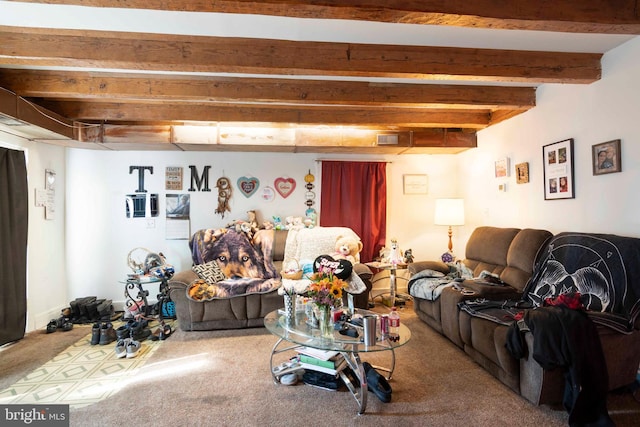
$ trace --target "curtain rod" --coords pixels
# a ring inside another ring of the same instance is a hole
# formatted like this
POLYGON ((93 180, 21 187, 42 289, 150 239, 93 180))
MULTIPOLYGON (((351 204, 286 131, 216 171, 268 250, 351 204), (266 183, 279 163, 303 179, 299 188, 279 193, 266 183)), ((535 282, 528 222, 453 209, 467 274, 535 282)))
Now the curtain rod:
POLYGON ((329 161, 346 162, 375 162, 388 163, 392 163, 394 162, 389 160, 371 159, 356 159, 350 160, 331 159, 329 158, 325 159, 319 158, 321 159, 315 159, 315 162, 329 161))

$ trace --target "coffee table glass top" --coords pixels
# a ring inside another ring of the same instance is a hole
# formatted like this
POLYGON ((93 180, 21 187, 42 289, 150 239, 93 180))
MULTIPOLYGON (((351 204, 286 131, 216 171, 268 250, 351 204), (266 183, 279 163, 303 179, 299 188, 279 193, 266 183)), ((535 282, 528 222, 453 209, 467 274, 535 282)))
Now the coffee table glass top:
MULTIPOLYGON (((411 339, 411 333, 408 327, 401 323, 399 331, 400 341, 392 342, 388 340, 382 341, 377 341, 376 345, 368 346, 363 343, 363 333, 362 328, 358 329, 359 337, 354 338, 340 334, 337 330, 333 330, 333 339, 321 338, 319 329, 311 327, 307 322, 307 315, 303 312, 297 312, 295 322, 290 325, 287 324, 284 313, 280 310, 275 310, 264 317, 264 324, 268 331, 275 335, 292 343, 323 350, 331 351, 350 352, 363 352, 386 351, 406 344, 411 339)), ((364 310, 356 309, 356 314, 377 314, 364 310)))

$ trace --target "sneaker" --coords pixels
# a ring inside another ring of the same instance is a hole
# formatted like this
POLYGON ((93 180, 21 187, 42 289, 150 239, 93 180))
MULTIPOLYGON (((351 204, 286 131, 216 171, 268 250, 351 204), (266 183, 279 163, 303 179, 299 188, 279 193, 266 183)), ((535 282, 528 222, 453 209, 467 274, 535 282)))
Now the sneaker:
POLYGON ((117 358, 124 358, 127 354, 127 347, 131 340, 130 338, 124 338, 126 339, 121 339, 117 341, 115 348, 115 353, 117 358))
POLYGON ((140 342, 139 342, 135 340, 130 340, 126 345, 126 358, 135 358, 140 350, 141 346, 140 342))
POLYGON ((100 329, 100 334, 99 345, 106 345, 116 340, 116 333, 111 323, 107 322, 108 323, 103 323, 100 329))
POLYGON ((96 345, 98 344, 100 340, 100 336, 101 324, 99 323, 95 323, 92 327, 92 334, 90 344, 92 345, 96 345))

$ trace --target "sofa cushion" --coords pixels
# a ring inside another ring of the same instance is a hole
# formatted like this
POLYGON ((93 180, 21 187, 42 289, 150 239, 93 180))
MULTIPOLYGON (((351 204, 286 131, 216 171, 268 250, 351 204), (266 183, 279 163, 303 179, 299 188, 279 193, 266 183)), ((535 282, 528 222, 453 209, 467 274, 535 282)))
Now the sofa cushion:
POLYGON ((502 228, 483 226, 475 229, 471 235, 467 244, 465 252, 465 264, 474 271, 474 277, 479 276, 482 271, 489 271, 490 273, 501 274, 504 268, 507 264, 507 254, 512 241, 521 229, 514 228, 502 228))
POLYGON ((552 233, 546 230, 530 229, 523 229, 514 237, 508 250, 506 267, 500 275, 500 279, 511 286, 522 292, 532 274, 535 260, 539 250, 544 246, 544 243, 552 237, 552 233))
POLYGON ((214 260, 203 264, 194 265, 192 269, 198 276, 201 279, 212 285, 226 279, 226 277, 222 271, 218 263, 214 260))

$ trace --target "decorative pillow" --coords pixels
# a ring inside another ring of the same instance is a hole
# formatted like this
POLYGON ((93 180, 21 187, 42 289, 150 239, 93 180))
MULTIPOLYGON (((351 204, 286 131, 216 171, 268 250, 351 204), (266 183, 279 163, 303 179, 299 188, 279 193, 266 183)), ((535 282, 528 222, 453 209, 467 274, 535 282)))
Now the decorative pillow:
POLYGON ((216 287, 212 284, 207 283, 204 279, 196 279, 189 285, 186 291, 187 297, 193 300, 198 301, 209 300, 216 297, 216 287))
POLYGON ((215 284, 221 281, 226 279, 226 277, 222 271, 218 263, 214 260, 203 264, 194 265, 192 269, 199 277, 199 278, 204 280, 210 284, 215 284))

